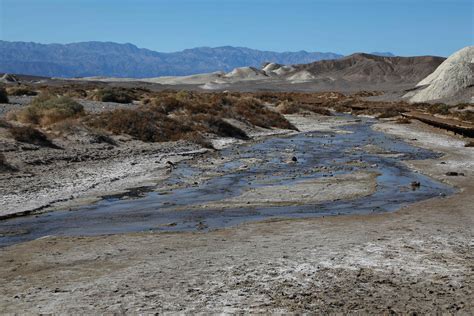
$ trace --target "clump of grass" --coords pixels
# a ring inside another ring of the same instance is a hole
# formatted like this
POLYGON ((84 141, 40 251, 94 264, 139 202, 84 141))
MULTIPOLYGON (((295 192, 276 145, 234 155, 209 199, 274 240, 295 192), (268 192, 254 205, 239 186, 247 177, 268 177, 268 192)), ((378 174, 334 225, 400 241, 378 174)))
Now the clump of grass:
POLYGON ((8 95, 5 89, 6 88, 0 87, 0 103, 9 103, 8 95))
POLYGON ((7 91, 8 95, 13 96, 36 96, 38 93, 34 90, 26 86, 18 86, 14 87, 11 87, 7 89, 7 91))
POLYGON ((469 110, 464 110, 466 111, 461 111, 455 112, 455 115, 461 120, 472 123, 474 124, 474 112, 469 110))
POLYGON ((427 110, 428 110, 429 113, 434 114, 448 115, 451 112, 449 111, 450 107, 448 105, 440 103, 436 103, 438 104, 433 104, 429 106, 427 110))
POLYGON ((293 114, 298 113, 302 111, 307 111, 318 114, 327 116, 331 116, 331 113, 324 105, 315 103, 298 103, 293 101, 285 100, 280 102, 276 108, 279 113, 286 114, 293 114))
POLYGON ((36 97, 26 108, 15 114, 17 120, 24 123, 39 124, 45 126, 70 118, 75 118, 84 115, 84 109, 82 105, 67 97, 58 97, 46 94, 36 97))
POLYGON ((9 131, 14 139, 20 142, 22 142, 37 145, 42 147, 46 147, 58 149, 61 148, 54 144, 40 131, 30 126, 12 126, 9 131))
POLYGON ((401 117, 399 118, 395 121, 397 124, 411 124, 411 120, 409 118, 403 117, 401 117))
POLYGON ((380 114, 376 117, 381 118, 390 118, 395 117, 400 115, 400 110, 396 108, 385 108, 380 110, 380 114))
POLYGON ((134 98, 134 96, 130 93, 124 89, 114 88, 104 88, 97 91, 96 98, 99 101, 106 102, 110 102, 121 103, 125 104, 133 102, 134 98))

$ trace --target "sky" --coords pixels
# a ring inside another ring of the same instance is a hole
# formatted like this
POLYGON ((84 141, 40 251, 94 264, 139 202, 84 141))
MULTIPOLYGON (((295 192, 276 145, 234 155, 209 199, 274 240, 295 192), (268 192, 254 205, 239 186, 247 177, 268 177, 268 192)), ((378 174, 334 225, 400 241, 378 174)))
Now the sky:
POLYGON ((108 41, 134 44, 139 47, 165 52, 179 51, 183 49, 204 46, 212 47, 229 45, 276 51, 297 51, 302 50, 340 53, 345 55, 357 52, 389 51, 401 56, 430 55, 446 56, 463 47, 474 44, 474 1, 470 0, 153 0, 0 0, 0 39, 11 41, 30 41, 42 43, 66 43, 86 41, 108 41))

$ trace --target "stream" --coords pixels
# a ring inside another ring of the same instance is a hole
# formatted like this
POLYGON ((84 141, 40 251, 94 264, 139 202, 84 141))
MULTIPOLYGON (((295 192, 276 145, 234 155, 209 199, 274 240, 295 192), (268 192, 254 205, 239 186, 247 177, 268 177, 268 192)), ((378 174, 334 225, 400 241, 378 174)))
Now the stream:
POLYGON ((271 218, 296 218, 352 214, 367 214, 377 212, 392 212, 410 203, 434 197, 453 194, 455 189, 409 169, 403 164, 402 160, 428 159, 440 157, 436 153, 412 146, 400 140, 374 130, 370 127, 376 120, 363 118, 349 125, 338 127, 346 133, 326 132, 309 132, 286 136, 277 136, 246 144, 226 148, 215 153, 223 162, 212 167, 213 176, 197 183, 192 182, 204 171, 194 161, 184 161, 176 165, 169 178, 155 188, 150 187, 134 189, 126 194, 106 196, 99 202, 73 210, 63 210, 0 221, 0 247, 27 241, 50 235, 67 236, 97 235, 144 231, 183 231, 210 230, 271 218), (195 206, 236 196, 249 189, 261 186, 290 184, 305 180, 326 177, 331 177, 357 171, 375 171, 379 173, 376 192, 368 196, 347 200, 340 200, 307 205, 270 207, 253 207, 229 209, 200 209, 195 206), (412 186, 412 182, 420 182, 419 186, 412 186), (294 156, 296 162, 290 161, 294 156))

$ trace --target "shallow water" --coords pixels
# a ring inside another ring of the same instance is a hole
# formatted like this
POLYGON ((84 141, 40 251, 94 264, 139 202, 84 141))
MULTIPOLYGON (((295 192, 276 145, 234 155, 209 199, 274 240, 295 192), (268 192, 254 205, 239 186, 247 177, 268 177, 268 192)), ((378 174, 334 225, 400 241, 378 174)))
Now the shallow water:
MULTIPOLYGON (((372 121, 364 118, 361 122, 341 128, 351 133, 344 134, 313 132, 299 134, 288 137, 276 137, 267 139, 254 144, 238 146, 222 150, 219 154, 223 157, 239 157, 223 164, 216 165, 215 171, 221 174, 200 184, 167 191, 153 192, 151 188, 141 188, 128 192, 126 200, 123 195, 107 196, 100 202, 72 211, 57 211, 39 215, 15 218, 0 222, 0 246, 5 246, 49 235, 90 235, 145 231, 183 231, 220 228, 245 222, 273 218, 292 218, 394 211, 407 204, 436 196, 454 194, 454 189, 408 169, 400 161, 406 159, 422 159, 437 158, 437 154, 423 149, 414 147, 370 128, 372 121), (221 210, 185 209, 188 207, 239 195, 246 189, 260 186, 290 184, 299 181, 353 172, 359 170, 380 172, 377 178, 377 190, 373 195, 351 200, 345 200, 308 205, 257 208, 253 207, 221 210), (375 145, 383 151, 384 155, 373 154, 364 149, 365 145, 375 145), (248 164, 248 158, 257 158, 261 161, 243 170, 238 168, 248 164), (412 190, 410 185, 414 180, 422 183, 419 188, 412 190), (295 163, 287 163, 293 155, 299 160, 295 163)), ((159 187, 179 184, 203 171, 188 162, 181 162, 166 182, 159 187)))

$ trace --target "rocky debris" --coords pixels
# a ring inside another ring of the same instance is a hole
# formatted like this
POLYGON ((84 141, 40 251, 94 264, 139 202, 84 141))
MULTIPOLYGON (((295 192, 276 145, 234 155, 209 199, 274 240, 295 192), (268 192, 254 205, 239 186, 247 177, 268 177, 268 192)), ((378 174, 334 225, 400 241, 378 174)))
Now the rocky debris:
POLYGON ((20 81, 16 76, 11 74, 6 73, 0 78, 0 82, 3 83, 20 83, 20 81))

